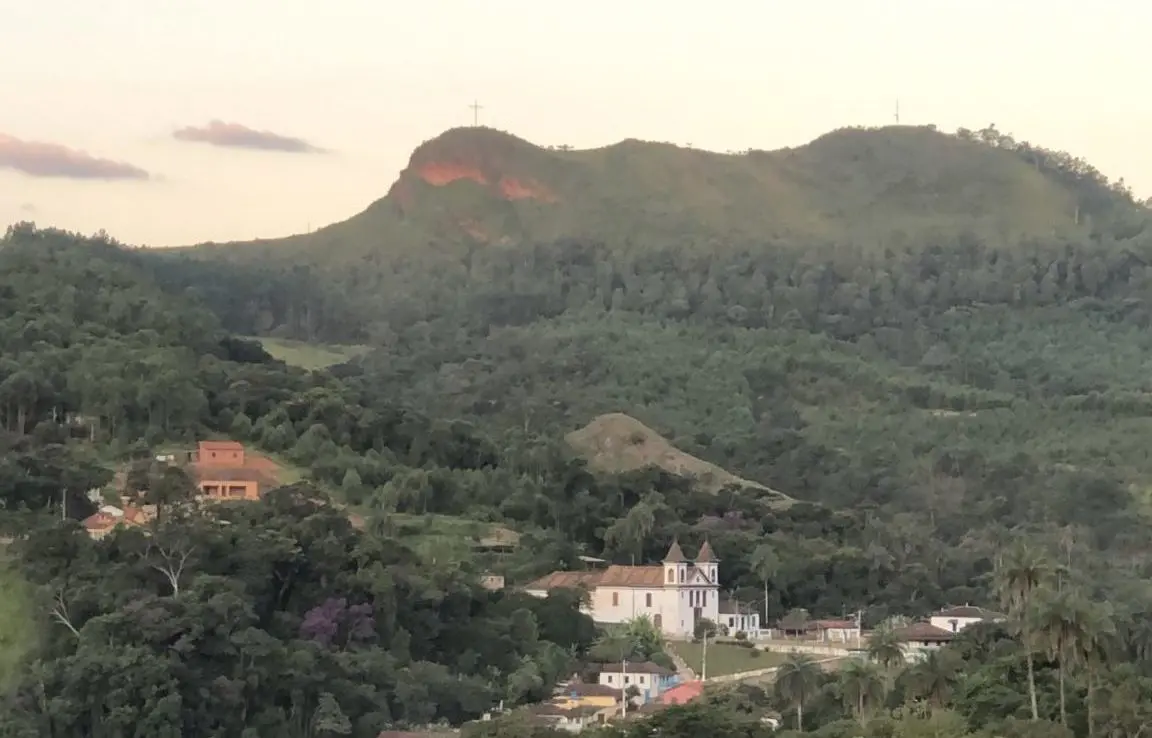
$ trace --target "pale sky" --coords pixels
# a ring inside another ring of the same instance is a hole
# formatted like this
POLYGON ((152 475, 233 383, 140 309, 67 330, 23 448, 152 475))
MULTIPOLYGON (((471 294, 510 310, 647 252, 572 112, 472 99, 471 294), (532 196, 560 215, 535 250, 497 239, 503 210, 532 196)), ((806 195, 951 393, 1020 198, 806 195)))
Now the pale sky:
POLYGON ((794 147, 838 126, 889 124, 899 97, 903 123, 979 128, 990 123, 1023 139, 1083 156, 1111 177, 1123 177, 1143 196, 1152 195, 1152 97, 1146 94, 1148 69, 1152 69, 1152 4, 1135 0, 792 0, 719 0, 709 3, 680 0, 324 0, 0 0, 0 225, 23 219, 90 233, 102 228, 123 241, 159 246, 286 235, 345 219, 385 194, 414 147, 446 129, 471 123, 470 102, 480 99, 482 122, 542 144, 596 147, 627 138, 668 141, 716 150, 794 147), (206 127, 214 119, 305 141, 325 152, 288 152, 217 146, 175 138, 177 129, 206 127), (20 171, 61 153, 32 143, 54 144, 132 166, 113 168, 130 178, 110 180, 36 176, 20 171))

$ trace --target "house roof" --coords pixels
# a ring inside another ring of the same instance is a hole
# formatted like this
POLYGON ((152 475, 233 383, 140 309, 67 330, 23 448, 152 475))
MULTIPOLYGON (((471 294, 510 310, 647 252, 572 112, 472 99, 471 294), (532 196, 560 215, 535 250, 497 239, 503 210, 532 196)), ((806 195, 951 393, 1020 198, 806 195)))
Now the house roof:
POLYGON ((974 618, 978 618, 988 620, 1001 619, 1005 618, 1002 614, 976 606, 966 605, 945 608, 933 614, 933 617, 974 618))
POLYGON ((682 563, 687 561, 687 560, 677 540, 674 540, 668 552, 664 558, 662 563, 682 563))
POLYGON ((704 686, 702 681, 696 680, 677 685, 663 692, 658 698, 659 703, 666 705, 673 705, 684 704, 700 697, 703 692, 704 686))
POLYGON ((826 619, 812 621, 810 625, 819 630, 832 630, 836 629, 847 630, 855 629, 859 627, 855 621, 847 620, 842 620, 826 619))
POLYGON ((567 571, 555 571, 524 586, 527 590, 542 590, 547 591, 556 589, 593 588, 604 572, 600 571, 587 571, 583 572, 567 571))
POLYGON ((631 662, 623 663, 619 662, 599 664, 595 666, 599 673, 620 674, 651 674, 661 676, 672 676, 675 672, 664 667, 649 661, 650 662, 631 662))
POLYGON ((208 440, 199 442, 199 448, 211 451, 243 451, 244 447, 242 443, 231 441, 208 440))
POLYGON ((708 540, 705 540, 697 556, 696 561, 698 563, 712 563, 720 561, 715 555, 708 540))
POLYGON ((561 685, 556 688, 555 693, 558 696, 595 697, 599 696, 619 698, 621 694, 621 690, 605 684, 577 682, 565 685, 561 685))
POLYGON ((746 614, 747 607, 742 608, 741 604, 737 601, 725 597, 720 599, 718 605, 718 613, 724 615, 741 615, 746 614))
POLYGON ((896 629, 893 634, 901 641, 926 642, 945 642, 953 639, 953 633, 925 622, 918 622, 905 627, 896 629))

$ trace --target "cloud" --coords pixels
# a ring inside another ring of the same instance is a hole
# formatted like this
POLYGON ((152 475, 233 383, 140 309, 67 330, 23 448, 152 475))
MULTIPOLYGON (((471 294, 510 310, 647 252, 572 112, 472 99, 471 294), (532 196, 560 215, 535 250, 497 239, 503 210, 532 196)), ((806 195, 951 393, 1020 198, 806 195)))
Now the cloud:
POLYGON ((52 143, 27 141, 0 133, 0 168, 10 168, 35 177, 54 177, 80 179, 150 179, 148 171, 127 163, 94 157, 83 151, 52 143))
POLYGON ((268 131, 259 131, 240 124, 214 120, 204 127, 189 126, 176 131, 172 134, 177 140, 205 143, 216 146, 296 153, 322 153, 323 149, 317 147, 302 139, 285 136, 268 131))

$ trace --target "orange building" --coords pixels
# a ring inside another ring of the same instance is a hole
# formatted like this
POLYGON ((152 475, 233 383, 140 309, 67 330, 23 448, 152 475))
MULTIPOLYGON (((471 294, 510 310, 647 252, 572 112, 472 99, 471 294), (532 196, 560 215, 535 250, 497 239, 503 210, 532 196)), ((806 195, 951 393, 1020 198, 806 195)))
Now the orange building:
POLYGON ((202 498, 213 500, 258 500, 264 492, 277 486, 277 479, 263 468, 268 464, 249 463, 243 444, 233 441, 201 441, 191 468, 202 498))

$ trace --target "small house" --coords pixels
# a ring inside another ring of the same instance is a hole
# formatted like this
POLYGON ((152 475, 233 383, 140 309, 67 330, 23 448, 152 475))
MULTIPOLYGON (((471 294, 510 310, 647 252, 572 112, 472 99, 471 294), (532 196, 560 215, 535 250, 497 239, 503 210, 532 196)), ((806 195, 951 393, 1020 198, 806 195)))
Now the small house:
POLYGON ((625 692, 630 687, 635 686, 642 703, 649 702, 679 682, 679 677, 675 672, 652 662, 626 662, 622 663, 600 664, 599 669, 598 683, 625 692))
POLYGON ((956 634, 969 626, 984 622, 1003 622, 1006 618, 1002 614, 976 606, 964 605, 945 608, 931 615, 929 621, 933 626, 956 634))

